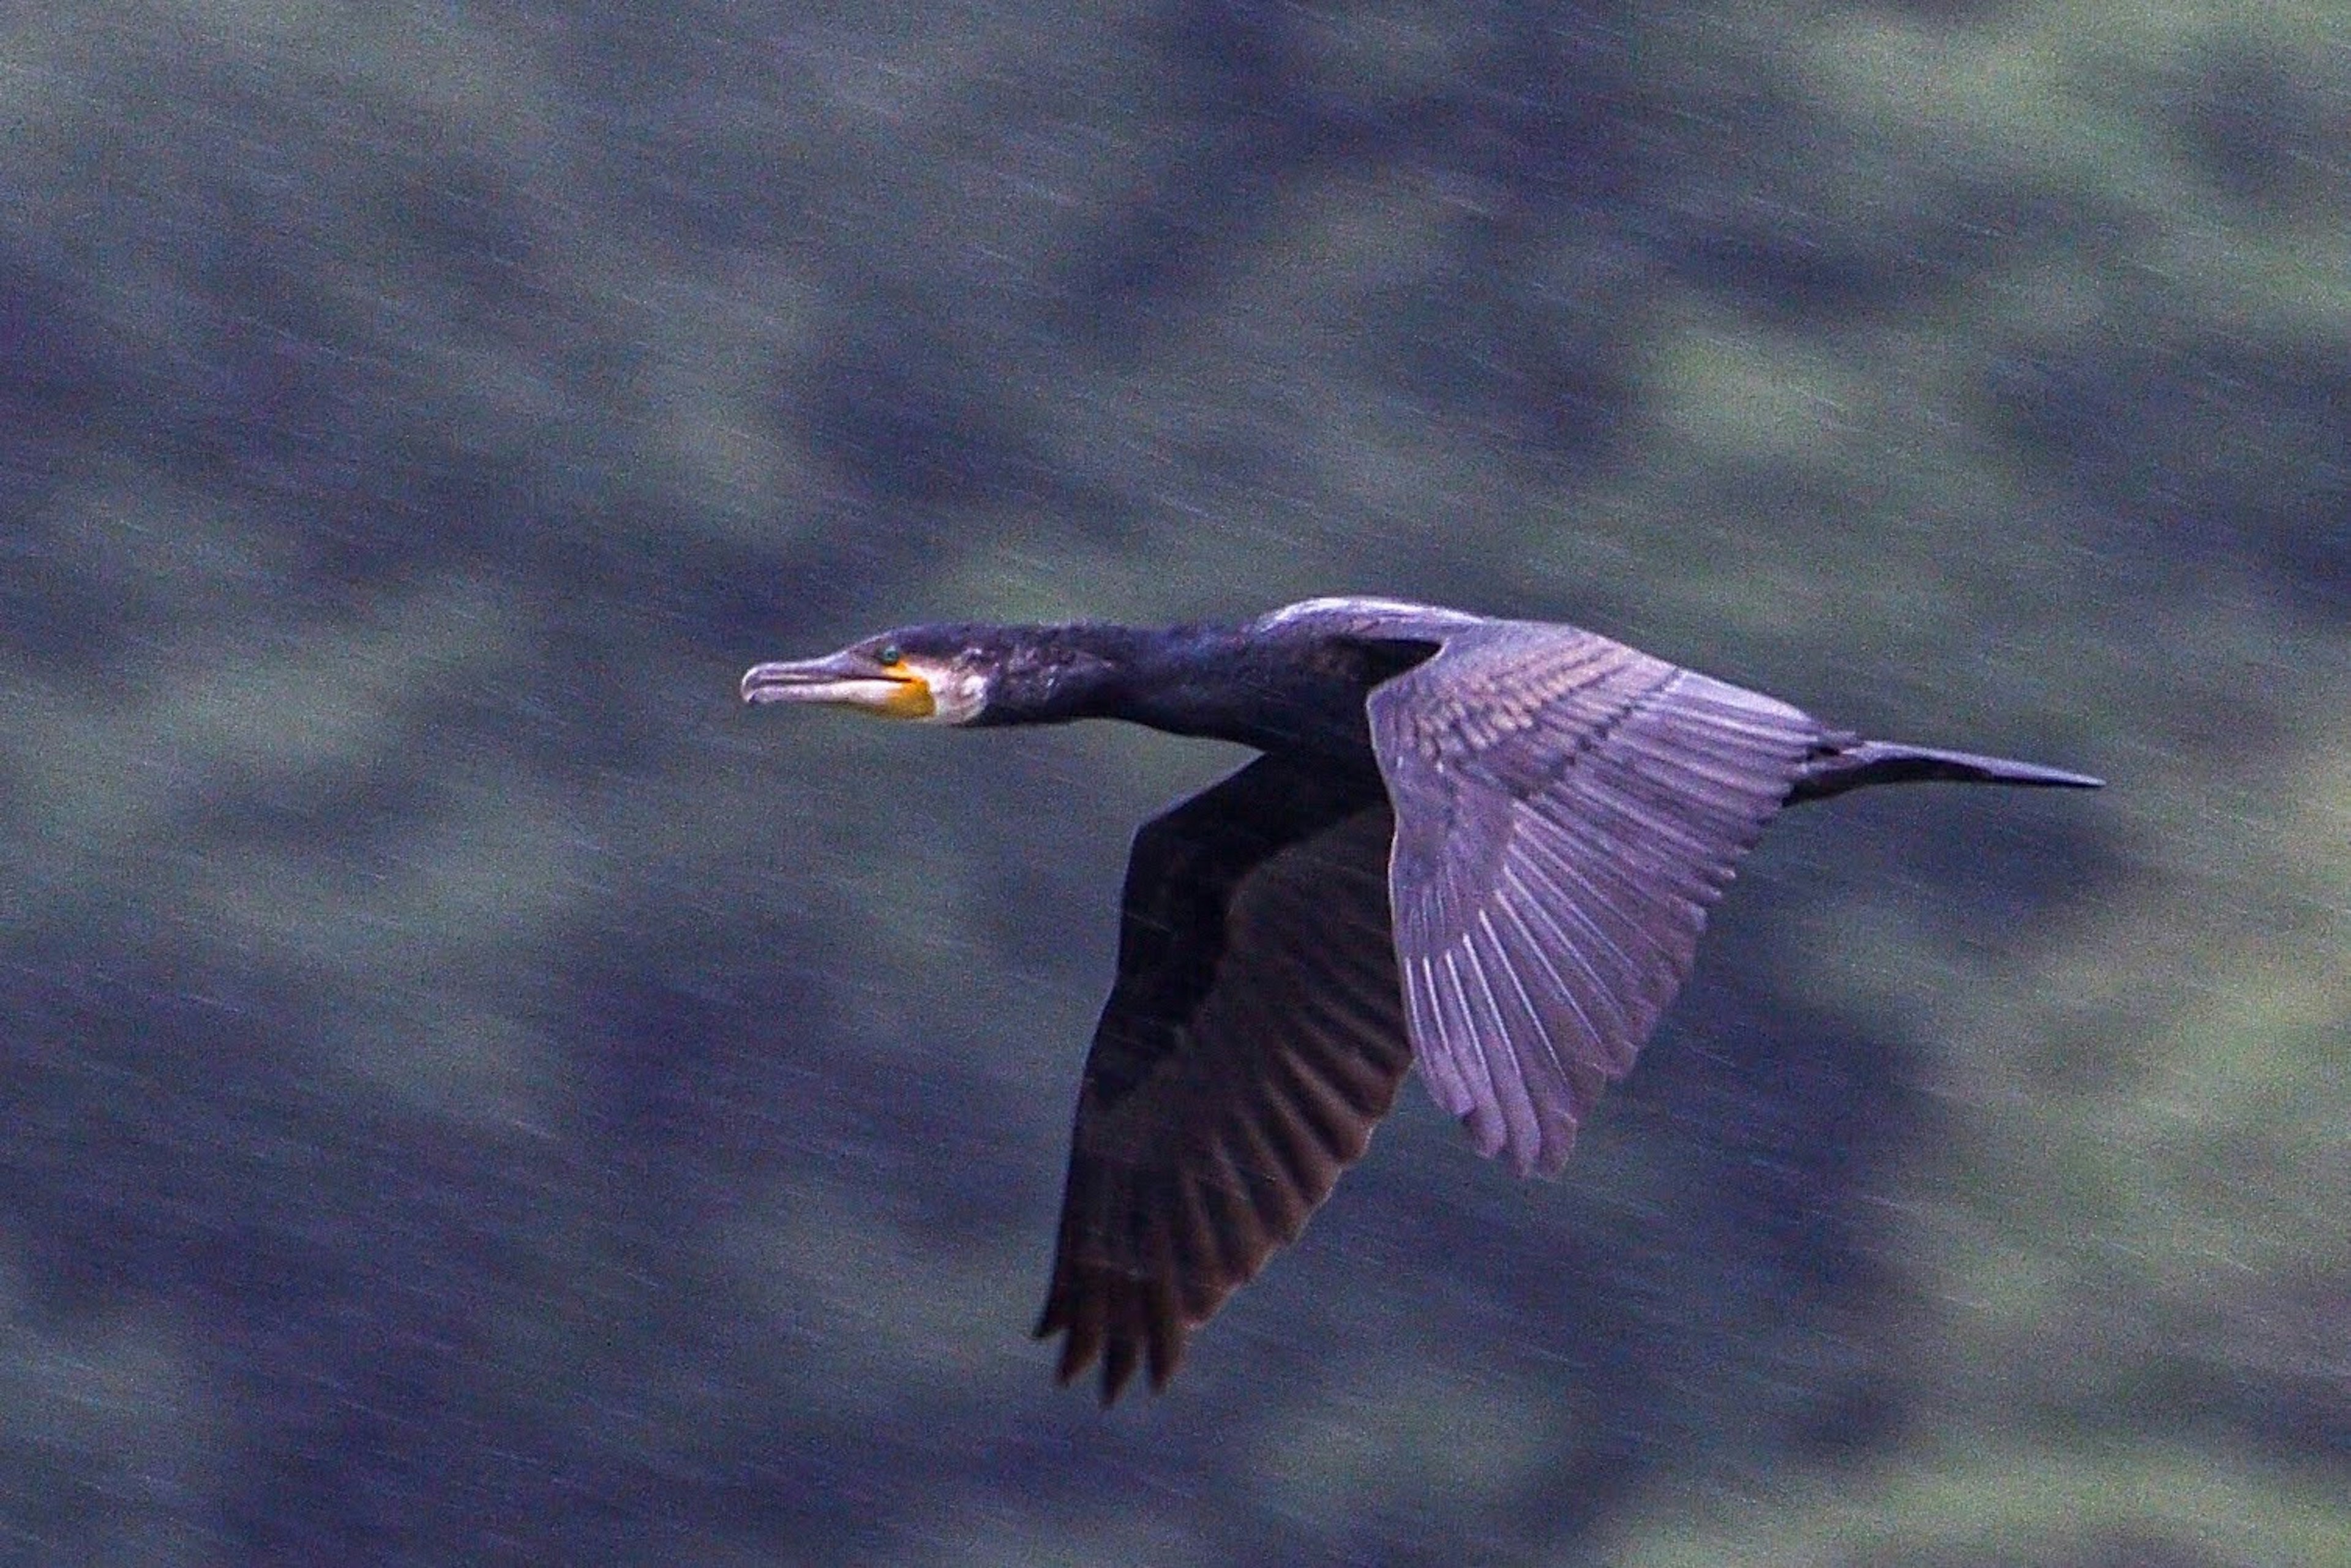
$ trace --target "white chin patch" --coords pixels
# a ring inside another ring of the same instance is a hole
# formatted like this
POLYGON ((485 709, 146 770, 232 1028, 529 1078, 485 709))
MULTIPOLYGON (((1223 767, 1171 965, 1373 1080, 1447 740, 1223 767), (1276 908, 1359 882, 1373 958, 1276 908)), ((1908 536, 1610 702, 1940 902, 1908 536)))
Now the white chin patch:
POLYGON ((967 724, 978 716, 987 705, 987 678, 978 672, 950 666, 926 674, 935 706, 925 722, 951 725, 967 724))

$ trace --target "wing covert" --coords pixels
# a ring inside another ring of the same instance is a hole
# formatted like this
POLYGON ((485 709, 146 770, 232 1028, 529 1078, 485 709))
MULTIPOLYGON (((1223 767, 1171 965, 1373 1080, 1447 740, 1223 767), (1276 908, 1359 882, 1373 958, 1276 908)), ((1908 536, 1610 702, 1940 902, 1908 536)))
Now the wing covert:
POLYGON ((1434 1095, 1465 1124, 1481 1154, 1505 1153, 1519 1173, 1554 1173, 1566 1159, 1577 1126, 1605 1083, 1623 1075, 1689 971, 1707 910, 1783 800, 1820 727, 1792 706, 1665 663, 1590 632, 1530 623, 1489 622, 1455 634, 1434 658, 1374 690, 1369 703, 1374 741, 1397 819, 1390 878, 1395 941, 1414 1047, 1434 1095))

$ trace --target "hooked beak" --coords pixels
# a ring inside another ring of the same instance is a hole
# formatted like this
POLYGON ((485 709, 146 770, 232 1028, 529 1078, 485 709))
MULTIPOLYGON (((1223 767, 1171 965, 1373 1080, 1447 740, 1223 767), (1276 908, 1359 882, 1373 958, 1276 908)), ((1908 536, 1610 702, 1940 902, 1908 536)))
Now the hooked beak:
POLYGON ((862 653, 846 651, 814 659, 762 663, 748 669, 740 680, 741 699, 747 704, 788 703, 841 706, 891 718, 920 719, 933 716, 936 705, 930 684, 922 672, 904 661, 884 665, 862 653))

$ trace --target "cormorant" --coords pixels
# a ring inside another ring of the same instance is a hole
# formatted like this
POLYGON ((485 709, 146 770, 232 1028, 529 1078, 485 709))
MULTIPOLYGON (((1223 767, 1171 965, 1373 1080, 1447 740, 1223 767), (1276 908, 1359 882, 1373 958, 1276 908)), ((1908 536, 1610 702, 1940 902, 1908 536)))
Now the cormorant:
POLYGON ((1036 1337, 1063 1334, 1057 1375, 1066 1384, 1099 1359, 1105 1404, 1142 1368, 1164 1389, 1196 1328, 1300 1230, 1387 1111, 1411 1062, 1484 1155, 1503 1155, 1520 1174, 1557 1172, 1602 1087, 1623 1076, 1689 970, 1706 912, 1776 810, 1867 785, 1927 780, 2090 789, 2100 779, 2022 762, 1859 738, 1777 699, 1688 671, 1573 625, 1498 620, 1405 601, 1339 598, 1293 603, 1239 627, 924 625, 874 636, 820 659, 758 664, 741 678, 745 702, 834 705, 893 717, 983 727, 1111 718, 1254 747, 1262 756, 1144 825, 1134 838, 1122 902, 1116 977, 1083 1070, 1053 1273, 1036 1337))

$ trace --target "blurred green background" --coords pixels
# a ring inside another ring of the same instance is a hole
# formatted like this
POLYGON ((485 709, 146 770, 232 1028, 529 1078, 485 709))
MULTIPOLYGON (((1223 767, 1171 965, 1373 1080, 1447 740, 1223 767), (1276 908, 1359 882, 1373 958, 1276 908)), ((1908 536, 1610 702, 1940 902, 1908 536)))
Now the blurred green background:
POLYGON ((2340 3, 1458 4, 160 3, 90 0, 0 17, 0 1563, 396 1563, 2304 1565, 2351 1560, 2351 26, 2340 3), (1032 1343, 1080 1058, 1105 986, 1127 834, 1234 756, 1114 727, 966 737, 737 707, 739 669, 919 618, 1237 618, 1307 593, 1356 590, 1582 622, 1873 731, 2104 772, 2098 798, 1886 791, 1787 818, 1723 904, 1694 984, 1560 1183, 1525 1186, 1479 1159, 1416 1088, 1303 1239, 1203 1334, 1173 1392, 1101 1414, 1032 1343))

